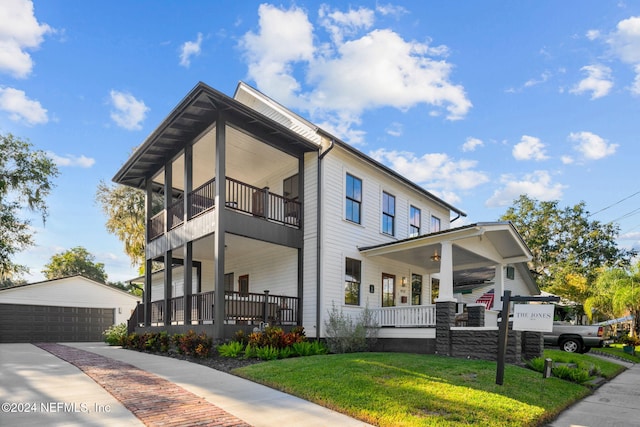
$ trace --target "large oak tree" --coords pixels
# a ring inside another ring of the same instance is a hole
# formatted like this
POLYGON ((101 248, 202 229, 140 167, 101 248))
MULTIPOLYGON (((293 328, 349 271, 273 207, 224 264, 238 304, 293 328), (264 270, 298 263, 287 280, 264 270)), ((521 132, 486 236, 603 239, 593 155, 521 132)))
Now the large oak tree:
POLYGON ((33 244, 33 236, 29 220, 24 218, 24 209, 26 208, 41 215, 43 223, 46 219, 48 214, 46 200, 53 187, 53 180, 58 174, 58 169, 54 162, 44 151, 34 150, 32 144, 10 134, 0 135, 0 283, 13 283, 23 273, 28 270, 25 266, 17 264, 13 259, 15 254, 27 248, 33 244))

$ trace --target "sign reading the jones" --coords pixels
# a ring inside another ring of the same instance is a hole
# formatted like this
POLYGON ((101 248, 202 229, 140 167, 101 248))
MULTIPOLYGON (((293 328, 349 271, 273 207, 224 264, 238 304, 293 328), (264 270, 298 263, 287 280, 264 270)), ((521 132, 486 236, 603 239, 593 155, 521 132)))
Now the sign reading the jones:
POLYGON ((551 332, 553 327, 554 306, 551 304, 545 304, 541 305, 535 304, 514 304, 513 330, 526 331, 547 332, 551 332))

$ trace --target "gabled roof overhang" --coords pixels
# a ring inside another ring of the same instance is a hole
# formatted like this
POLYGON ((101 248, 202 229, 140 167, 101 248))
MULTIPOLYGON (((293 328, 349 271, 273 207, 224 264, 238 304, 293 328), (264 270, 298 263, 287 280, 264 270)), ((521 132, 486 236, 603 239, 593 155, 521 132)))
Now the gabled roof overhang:
POLYGON ((292 155, 300 156, 305 152, 318 150, 319 146, 245 105, 200 82, 189 93, 133 154, 115 175, 113 181, 117 183, 139 188, 144 188, 144 182, 158 172, 165 164, 176 156, 189 143, 195 140, 215 123, 221 113, 230 125, 248 132, 260 140, 292 155))
POLYGON ((381 256, 393 260, 409 264, 431 272, 439 272, 439 262, 431 259, 436 252, 440 252, 441 243, 447 241, 452 242, 453 267, 454 271, 466 270, 501 264, 514 264, 528 262, 532 257, 531 252, 513 225, 509 222, 474 223, 473 224, 389 243, 359 248, 360 252, 369 257, 381 256))

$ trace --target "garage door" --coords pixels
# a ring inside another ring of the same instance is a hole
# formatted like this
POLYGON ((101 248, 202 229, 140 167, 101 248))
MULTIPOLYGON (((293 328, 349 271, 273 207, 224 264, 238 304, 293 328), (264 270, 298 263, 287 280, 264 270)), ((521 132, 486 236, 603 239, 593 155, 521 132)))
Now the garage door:
POLYGON ((0 304, 0 343, 37 342, 94 342, 103 340, 102 332, 114 324, 115 309, 48 306, 9 304, 0 304))

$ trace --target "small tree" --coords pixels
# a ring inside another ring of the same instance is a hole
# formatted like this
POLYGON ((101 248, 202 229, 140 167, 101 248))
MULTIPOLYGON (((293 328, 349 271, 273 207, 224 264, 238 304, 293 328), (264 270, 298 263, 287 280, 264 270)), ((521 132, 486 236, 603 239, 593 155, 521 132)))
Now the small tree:
POLYGON ((329 312, 329 319, 325 321, 327 345, 331 353, 346 353, 364 351, 368 350, 374 344, 377 339, 378 331, 378 326, 373 317, 371 311, 366 306, 356 319, 336 308, 334 304, 329 312))
POLYGON ((107 282, 107 275, 104 270, 104 264, 94 262, 95 257, 82 247, 75 247, 62 253, 52 256, 51 261, 47 264, 42 272, 48 280, 65 277, 79 274, 103 283, 107 282))

